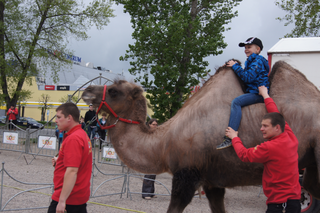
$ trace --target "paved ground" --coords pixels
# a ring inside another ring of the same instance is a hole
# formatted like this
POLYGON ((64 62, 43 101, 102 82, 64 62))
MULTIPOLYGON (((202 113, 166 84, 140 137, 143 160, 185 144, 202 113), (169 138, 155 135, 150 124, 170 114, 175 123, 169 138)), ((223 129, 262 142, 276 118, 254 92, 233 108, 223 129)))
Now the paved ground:
MULTIPOLYGON (((137 212, 160 213, 166 212, 168 206, 170 201, 170 196, 158 195, 158 197, 151 200, 146 200, 142 199, 140 194, 132 194, 124 193, 121 198, 119 194, 125 184, 128 193, 128 186, 131 193, 140 193, 142 185, 141 174, 135 174, 129 178, 129 184, 125 181, 125 177, 121 167, 108 165, 96 164, 102 174, 95 168, 93 182, 93 192, 96 191, 94 195, 97 196, 101 195, 101 197, 91 198, 88 204, 88 212, 101 213, 114 213, 137 212), (98 189, 96 188, 106 180, 108 180, 98 189), (116 195, 102 196, 106 194, 114 194, 116 195)), ((53 173, 53 168, 51 165, 51 159, 47 157, 36 157, 29 166, 26 164, 34 158, 30 155, 21 155, 17 152, 6 151, 0 150, 0 163, 4 162, 4 169, 14 178, 20 181, 30 183, 52 183, 53 173)), ((228 213, 250 213, 265 212, 266 208, 266 198, 262 193, 258 198, 260 187, 247 187, 245 188, 227 189, 225 200, 226 209, 228 213)), ((47 189, 33 190, 30 192, 24 192, 9 202, 5 209, 27 208, 34 207, 45 207, 49 205, 52 188, 47 189)), ((28 185, 15 181, 4 173, 3 184, 2 208, 11 197, 15 194, 21 192, 22 189, 31 189, 45 187, 45 185, 28 185)), ((206 197, 193 199, 184 212, 189 213, 193 212, 206 213, 211 213, 206 197)), ((167 174, 162 174, 157 176, 157 180, 164 184, 170 191, 171 187, 171 176, 167 174)), ((166 188, 160 184, 156 184, 156 193, 163 194, 168 194, 166 188)), ((17 212, 35 213, 46 212, 46 209, 38 209, 34 210, 21 210, 17 212)))

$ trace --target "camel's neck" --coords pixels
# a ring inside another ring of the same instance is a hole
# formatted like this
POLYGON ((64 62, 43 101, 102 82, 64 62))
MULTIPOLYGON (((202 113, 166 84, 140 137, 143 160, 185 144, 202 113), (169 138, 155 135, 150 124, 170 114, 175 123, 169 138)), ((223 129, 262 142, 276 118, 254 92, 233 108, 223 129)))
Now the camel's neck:
POLYGON ((161 142, 160 129, 158 129, 152 132, 146 128, 145 124, 138 124, 140 125, 123 123, 122 122, 117 124, 115 128, 109 130, 110 136, 111 141, 117 153, 121 159, 128 167, 140 172, 144 173, 155 174, 166 172, 166 168, 165 164, 163 160, 163 147, 161 142))
MULTIPOLYGON (((133 124, 125 123, 120 121, 116 124, 115 128, 110 129, 109 132, 111 141, 117 153, 121 159, 128 167, 140 172, 145 173, 149 173, 153 174, 165 172, 165 166, 162 159, 162 154, 163 146, 161 142, 161 136, 158 129, 154 131, 149 130, 145 124, 146 116, 146 100, 143 98, 134 102, 131 110, 126 110, 126 112, 119 113, 119 116, 126 119, 129 119, 140 122, 140 124, 133 124)), ((113 124, 116 120, 113 116, 111 119, 111 124, 113 124)))

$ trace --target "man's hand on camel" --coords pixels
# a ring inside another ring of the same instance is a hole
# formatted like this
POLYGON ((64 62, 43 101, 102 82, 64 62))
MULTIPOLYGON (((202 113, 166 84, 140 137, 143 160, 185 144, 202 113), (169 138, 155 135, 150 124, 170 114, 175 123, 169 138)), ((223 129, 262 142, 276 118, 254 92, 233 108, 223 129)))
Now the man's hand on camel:
POLYGON ((231 127, 228 127, 226 130, 225 135, 231 139, 235 138, 233 137, 238 137, 238 131, 233 130, 231 127))

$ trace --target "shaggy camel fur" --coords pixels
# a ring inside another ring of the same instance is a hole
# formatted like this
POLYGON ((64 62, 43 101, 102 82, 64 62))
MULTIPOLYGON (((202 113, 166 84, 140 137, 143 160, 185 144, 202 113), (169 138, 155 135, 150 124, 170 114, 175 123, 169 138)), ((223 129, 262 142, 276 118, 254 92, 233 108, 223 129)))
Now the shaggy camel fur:
MULTIPOLYGON (((177 114, 154 131, 148 130, 145 125, 146 115, 146 100, 142 94, 142 88, 132 83, 121 80, 107 87, 106 101, 110 106, 120 117, 140 122, 140 124, 130 124, 118 121, 115 128, 109 130, 111 141, 119 157, 128 167, 143 173, 157 174, 167 172, 173 174, 171 200, 167 212, 174 213, 181 213, 191 201, 197 189, 202 186, 206 194, 212 212, 225 213, 224 201, 225 187, 256 185, 261 184, 263 165, 256 163, 245 163, 240 161, 232 147, 222 150, 216 150, 216 147, 221 141, 228 123, 231 101, 236 97, 242 94, 241 84, 234 73, 230 68, 221 67, 204 85, 200 90, 187 101, 177 114)), ((303 186, 315 197, 320 198, 319 172, 320 160, 320 118, 320 94, 316 87, 306 79, 304 75, 284 62, 277 62, 273 67, 270 79, 271 85, 270 94, 299 140, 299 163, 300 169, 305 168, 303 186)), ((263 142, 262 135, 260 131, 261 120, 266 111, 263 103, 248 106, 243 108, 239 134, 246 147, 253 147, 263 142)), ((83 93, 82 98, 87 104, 91 103, 97 108, 102 100, 103 86, 90 86, 83 93)), ((108 124, 114 124, 117 120, 111 113, 108 119, 108 124)), ((105 106, 103 111, 110 112, 105 106)))

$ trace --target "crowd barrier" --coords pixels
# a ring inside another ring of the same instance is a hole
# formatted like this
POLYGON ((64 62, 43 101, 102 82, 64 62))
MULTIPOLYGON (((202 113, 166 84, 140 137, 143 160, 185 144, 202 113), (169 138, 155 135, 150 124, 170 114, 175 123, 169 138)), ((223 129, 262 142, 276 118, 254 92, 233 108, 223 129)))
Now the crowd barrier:
MULTIPOLYGON (((132 194, 143 194, 140 192, 135 192, 130 189, 130 180, 135 179, 144 179, 144 174, 137 173, 127 168, 121 161, 116 154, 110 141, 102 141, 102 150, 99 149, 100 138, 92 138, 93 152, 93 162, 91 184, 91 198, 119 195, 120 199, 124 194, 128 198, 132 199, 132 194), (108 193, 103 189, 105 185, 111 182, 120 181, 122 183, 119 187, 116 192, 108 193), (121 168, 118 173, 113 173, 103 172, 107 166, 115 166, 121 168), (97 183, 95 177, 99 175, 103 175, 103 180, 101 183, 97 183)), ((32 160, 28 162, 26 158, 25 159, 27 165, 32 163, 36 158, 37 156, 52 157, 58 153, 58 145, 53 146, 53 143, 47 143, 51 140, 57 142, 54 128, 36 129, 22 129, 18 127, 14 130, 9 130, 7 125, 0 128, 0 150, 12 151, 21 153, 19 158, 26 154, 32 156, 32 160), (6 137, 12 137, 7 139, 6 137), (9 140, 9 142, 4 140, 9 140)), ((15 201, 15 200, 19 195, 27 193, 41 191, 45 189, 50 189, 52 194, 53 187, 53 183, 30 183, 21 181, 9 174, 5 167, 4 162, 0 171, 1 178, 0 203, 0 212, 7 211, 17 211, 39 209, 44 209, 49 207, 47 206, 43 206, 19 208, 8 208, 8 204, 15 201), (4 175, 6 175, 13 181, 17 183, 34 187, 26 190, 22 189, 16 194, 4 201, 3 198, 7 188, 8 187, 4 181, 4 175)), ((158 194, 156 195, 170 196, 170 191, 164 184, 159 181, 155 180, 156 185, 162 185, 168 193, 166 194, 158 194)), ((50 192, 46 194, 50 197, 50 192)))
POLYGON ((15 127, 11 131, 9 128, 9 124, 3 125, 5 126, 0 127, 0 139, 1 143, 0 145, 0 149, 5 150, 20 152, 27 154, 51 157, 55 155, 58 149, 58 146, 54 146, 57 144, 49 144, 56 141, 55 131, 55 127, 49 126, 51 123, 47 124, 46 128, 41 129, 21 128, 19 126, 15 126, 12 122, 11 124, 15 127))

